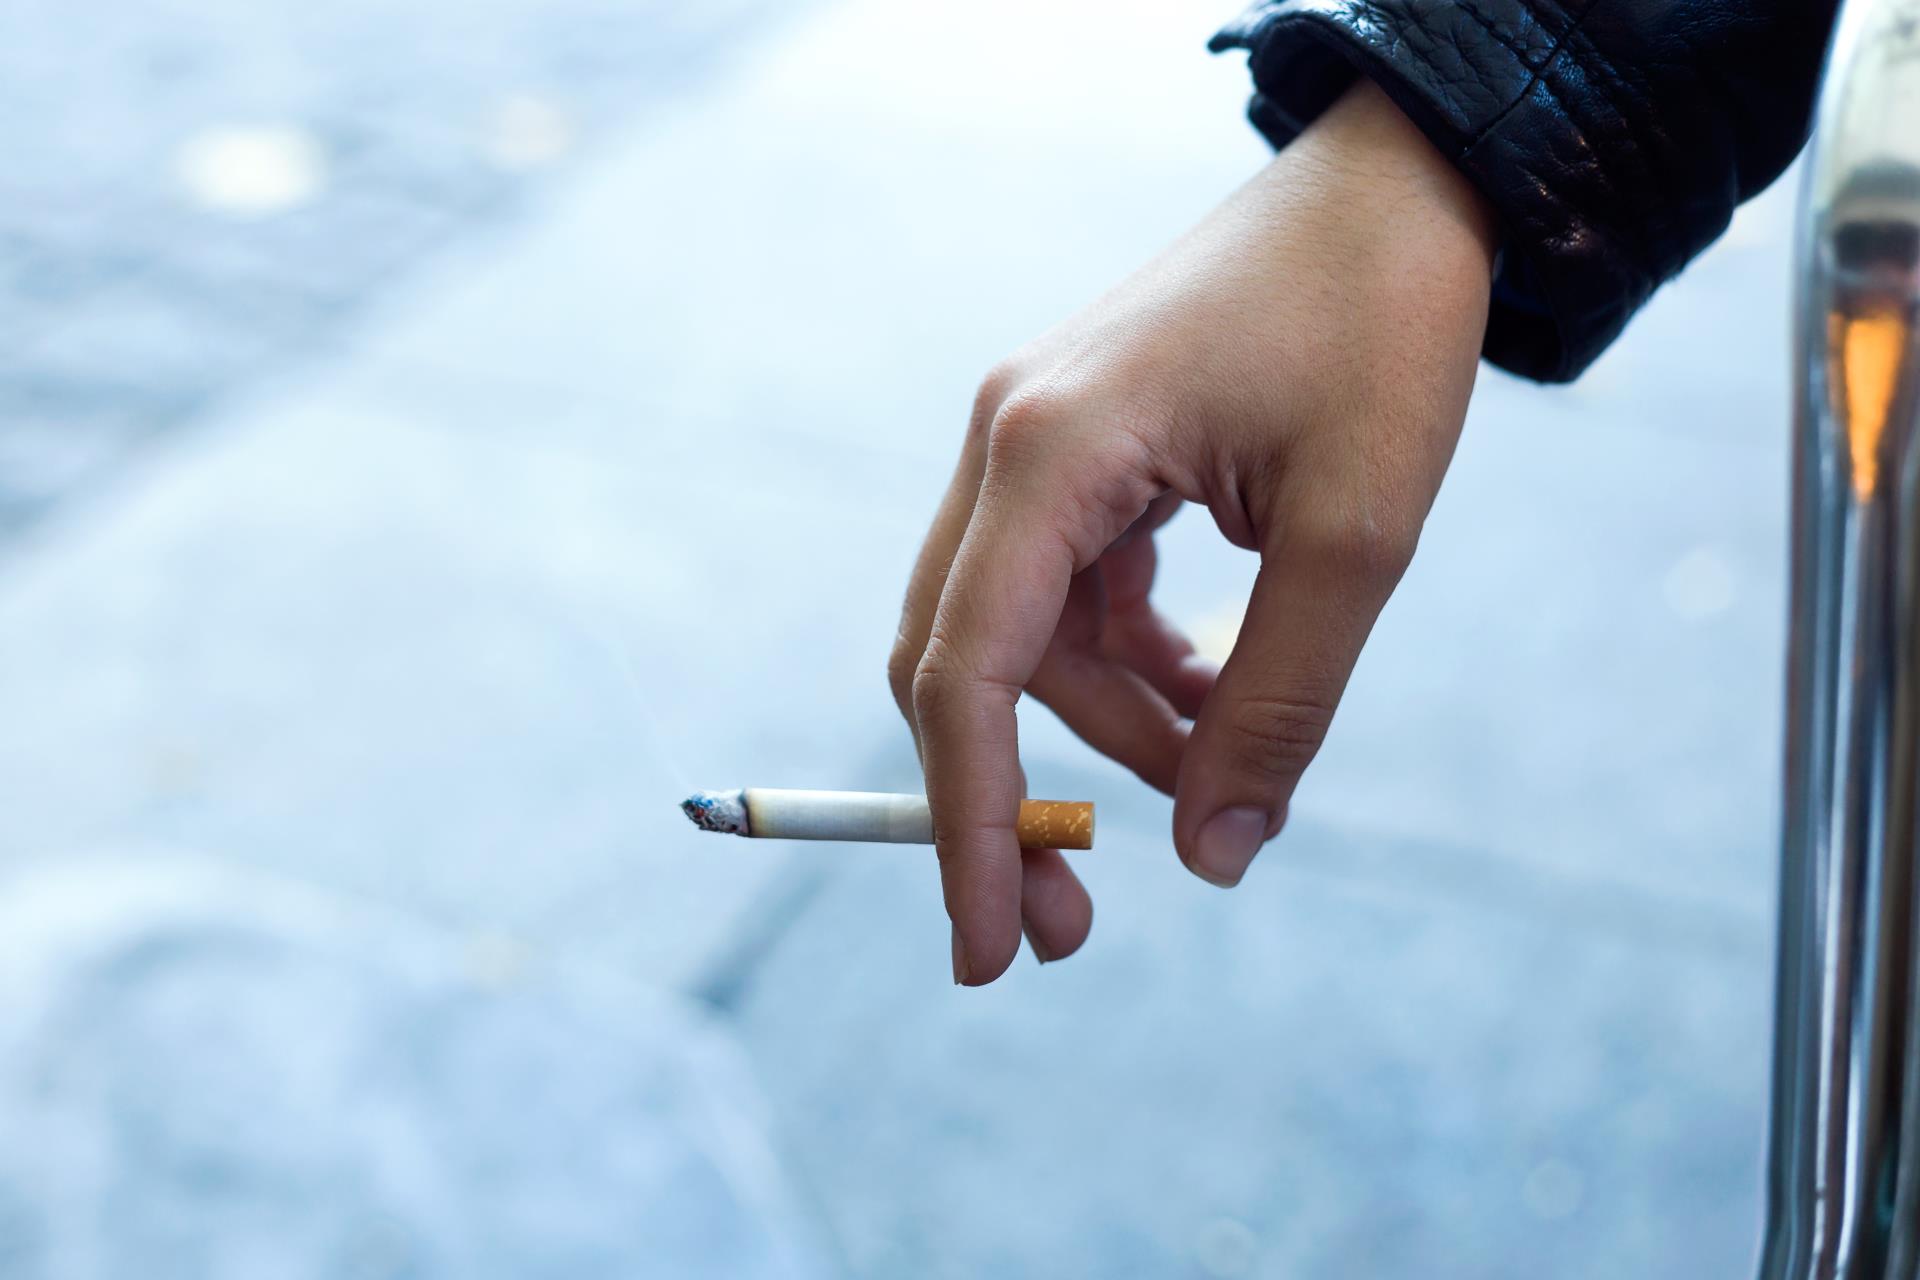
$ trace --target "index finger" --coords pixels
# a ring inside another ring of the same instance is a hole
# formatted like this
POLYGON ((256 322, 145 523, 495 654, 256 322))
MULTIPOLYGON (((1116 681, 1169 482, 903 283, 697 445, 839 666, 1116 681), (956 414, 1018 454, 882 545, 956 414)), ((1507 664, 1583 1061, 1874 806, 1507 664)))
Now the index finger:
POLYGON ((969 986, 991 982, 1011 963, 1019 944, 1022 858, 1014 827, 1022 790, 1014 706, 1047 648, 1063 607, 1075 561, 1068 542, 1050 528, 1043 511, 1000 486, 989 485, 975 510, 942 593, 925 653, 913 680, 913 698, 947 910, 953 924, 954 980, 969 986))

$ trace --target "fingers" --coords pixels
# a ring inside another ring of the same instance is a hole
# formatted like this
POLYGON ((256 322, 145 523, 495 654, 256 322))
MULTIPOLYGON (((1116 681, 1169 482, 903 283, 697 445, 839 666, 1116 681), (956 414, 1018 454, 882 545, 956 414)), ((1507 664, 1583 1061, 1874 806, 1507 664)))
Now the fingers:
POLYGON ((1128 536, 1102 556, 1100 567, 1107 591, 1107 618, 1100 640, 1103 653, 1138 674, 1183 717, 1194 718, 1219 673, 1215 664, 1197 654, 1191 641, 1152 607, 1149 596, 1157 565, 1157 550, 1151 536, 1128 536))
POLYGON ((954 926, 955 981, 974 986, 996 978, 1012 960, 1019 940, 1022 861, 1014 827, 1021 791, 1014 704, 1045 653, 1071 577, 1071 557, 1064 545, 979 507, 951 571, 912 690, 947 908, 954 926))
MULTIPOLYGON (((889 667, 889 681, 896 702, 908 724, 925 765, 923 736, 914 704, 913 682, 928 648, 940 600, 977 505, 987 466, 989 427, 999 408, 1004 377, 995 373, 982 386, 958 464, 920 552, 907 592, 889 667)), ((1092 902, 1063 857, 1054 851, 1025 852, 1021 864, 1018 922, 1036 956, 1050 961, 1073 953, 1083 944, 1091 925, 1092 902)), ((995 867, 981 878, 962 872, 946 878, 949 894, 991 903, 1003 902, 1008 894, 995 867)), ((971 969, 964 957, 960 928, 955 926, 955 978, 971 969)), ((978 946, 983 955, 997 955, 1003 946, 997 941, 978 946)), ((1005 965, 983 966, 978 981, 987 981, 1005 965)), ((929 771, 929 794, 939 791, 929 771)), ((1020 775, 1020 794, 1025 795, 1024 775, 1020 775)))
MULTIPOLYGON (((978 404, 952 480, 941 502, 910 577, 894 646, 888 664, 889 683, 895 702, 919 746, 919 736, 912 705, 912 680, 930 635, 937 606, 951 566, 970 521, 986 466, 986 430, 981 418, 983 408, 989 418, 992 411, 978 404)), ((983 389, 983 402, 989 394, 983 389)))
MULTIPOLYGON (((990 375, 976 402, 972 422, 952 479, 933 520, 908 585, 896 639, 888 664, 889 682, 896 703, 914 736, 916 751, 921 751, 921 735, 913 705, 913 681, 929 642, 939 601, 972 516, 986 469, 987 428, 999 406, 1000 378, 990 375)), ((1091 924, 1092 904, 1083 886, 1057 851, 1025 854, 1020 911, 1020 924, 1037 956, 1049 960, 1069 956, 1083 944, 1091 924)))
POLYGON ((1181 858, 1196 875, 1224 888, 1238 883, 1260 846, 1279 831, 1297 782, 1322 743, 1336 705, 1371 626, 1411 556, 1412 535, 1399 536, 1360 521, 1316 519, 1295 515, 1266 548, 1241 635, 1196 720, 1179 776, 1174 817, 1175 844, 1181 858))
POLYGON ((1091 929, 1092 904, 1088 893, 1057 850, 1026 851, 1021 893, 1022 928, 1035 958, 1042 964, 1070 956, 1084 943, 1091 929))
MULTIPOLYGON (((997 434, 974 513, 947 579, 912 690, 948 912, 954 924, 955 978, 972 986, 991 981, 1012 961, 1020 935, 1022 859, 1014 829, 1020 793, 1014 703, 1041 666, 1063 612, 1080 547, 1104 547, 1124 528, 1123 502, 1065 501, 1070 486, 1084 482, 1087 468, 1050 466, 1026 425, 1006 453, 997 434)), ((1046 911, 1044 893, 1032 905, 1046 911)))
POLYGON ((1056 662, 1050 658, 1030 688, 1036 697, 1045 703, 1088 745, 1136 774, 1143 782, 1168 795, 1174 794, 1188 736, 1187 723, 1163 697, 1134 672, 1097 654, 1069 653, 1056 662))
POLYGON ((1150 535, 1163 526, 1175 515, 1183 504, 1183 498, 1176 492, 1170 490, 1155 497, 1140 516, 1134 520, 1114 543, 1114 547, 1124 546, 1136 537, 1150 535))
POLYGON ((1102 582, 1101 566, 1075 576, 1051 644, 1028 689, 1090 746, 1129 769, 1154 788, 1172 795, 1188 735, 1180 713, 1138 673, 1107 656, 1099 646, 1108 606, 1102 582))

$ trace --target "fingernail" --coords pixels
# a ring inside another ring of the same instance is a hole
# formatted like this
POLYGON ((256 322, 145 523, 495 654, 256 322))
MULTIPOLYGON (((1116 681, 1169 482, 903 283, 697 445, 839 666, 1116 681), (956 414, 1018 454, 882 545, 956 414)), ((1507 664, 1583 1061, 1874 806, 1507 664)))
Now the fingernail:
POLYGON ((1056 958, 1048 949, 1043 946, 1036 935, 1023 918, 1022 929, 1030 950, 1039 964, 1044 965, 1056 958))
POLYGON ((1229 888, 1239 882, 1265 838, 1269 817, 1265 811, 1249 806, 1227 808, 1216 814, 1202 825, 1196 838, 1191 869, 1202 878, 1220 887, 1229 888))
POLYGON ((964 945, 956 926, 952 932, 952 957, 954 981, 956 985, 963 985, 968 981, 969 971, 964 945))

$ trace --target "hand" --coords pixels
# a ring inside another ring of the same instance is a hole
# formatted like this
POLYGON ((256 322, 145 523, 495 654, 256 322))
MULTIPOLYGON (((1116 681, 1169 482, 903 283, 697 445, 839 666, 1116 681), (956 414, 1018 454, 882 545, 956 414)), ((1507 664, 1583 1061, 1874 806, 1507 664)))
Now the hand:
POLYGON ((1011 963, 1023 928, 1038 959, 1061 959, 1082 945, 1092 922, 1089 896, 1057 851, 1021 853, 1012 826, 1025 784, 1016 749, 1015 701, 1028 690, 1090 744, 1174 797, 1173 842, 1186 867, 1217 886, 1235 885, 1260 846, 1280 831, 1295 784, 1319 746, 1370 627, 1408 563, 1460 432, 1486 321, 1494 232, 1482 199, 1378 89, 1364 80, 1206 220, 1104 299, 1011 357, 987 377, 977 397, 956 476, 936 516, 909 586, 890 672, 894 695, 915 733, 933 812, 957 983, 990 983, 1011 963), (1183 500, 1205 505, 1230 543, 1259 552, 1262 561, 1239 641, 1217 674, 1149 604, 1156 530, 1183 500))

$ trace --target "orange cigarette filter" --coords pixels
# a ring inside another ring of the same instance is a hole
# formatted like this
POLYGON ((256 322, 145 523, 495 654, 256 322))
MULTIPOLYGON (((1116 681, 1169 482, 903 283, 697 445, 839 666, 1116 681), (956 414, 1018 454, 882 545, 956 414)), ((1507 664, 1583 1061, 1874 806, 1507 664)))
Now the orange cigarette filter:
POLYGON ((1019 843, 1023 849, 1089 850, 1093 847, 1094 829, 1094 805, 1090 802, 1027 800, 1021 803, 1016 826, 1019 843))

